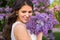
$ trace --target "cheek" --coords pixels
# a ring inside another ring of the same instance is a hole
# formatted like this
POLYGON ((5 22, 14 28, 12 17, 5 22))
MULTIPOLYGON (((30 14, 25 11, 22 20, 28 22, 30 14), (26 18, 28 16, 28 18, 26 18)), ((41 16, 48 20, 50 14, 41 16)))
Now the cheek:
POLYGON ((21 13, 17 14, 19 15, 19 19, 21 19, 24 15, 21 13))
POLYGON ((32 16, 32 13, 29 15, 32 16))

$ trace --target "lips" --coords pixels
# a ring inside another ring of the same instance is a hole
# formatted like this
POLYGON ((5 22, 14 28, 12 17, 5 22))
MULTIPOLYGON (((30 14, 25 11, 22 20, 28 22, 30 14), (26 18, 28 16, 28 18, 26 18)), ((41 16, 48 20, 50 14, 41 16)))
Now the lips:
POLYGON ((24 19, 27 20, 29 19, 24 19))
POLYGON ((27 20, 29 20, 29 18, 24 19, 27 20))

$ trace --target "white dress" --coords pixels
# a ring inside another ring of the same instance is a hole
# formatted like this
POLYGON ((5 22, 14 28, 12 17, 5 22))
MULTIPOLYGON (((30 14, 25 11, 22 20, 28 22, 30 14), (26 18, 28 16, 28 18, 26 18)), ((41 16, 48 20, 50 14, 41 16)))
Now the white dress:
MULTIPOLYGON (((20 24, 23 23, 18 21, 16 22, 12 25, 11 36, 11 40, 16 40, 14 34, 14 28, 19 22, 20 24)), ((29 30, 27 30, 29 34, 30 35, 32 40, 36 40, 36 35, 32 34, 31 35, 29 30)))

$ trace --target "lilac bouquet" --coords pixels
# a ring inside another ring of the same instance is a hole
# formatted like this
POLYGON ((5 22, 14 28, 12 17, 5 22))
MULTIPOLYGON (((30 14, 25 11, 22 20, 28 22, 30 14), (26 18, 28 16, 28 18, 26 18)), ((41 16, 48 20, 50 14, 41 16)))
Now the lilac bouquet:
POLYGON ((32 33, 36 34, 36 35, 40 32, 47 28, 48 27, 44 27, 46 26, 45 23, 47 22, 48 16, 47 14, 41 14, 39 13, 34 16, 32 16, 27 24, 27 30, 28 28, 31 32, 32 33), (45 17, 46 17, 46 18, 45 19, 45 17))
POLYGON ((55 18, 54 19, 52 14, 47 15, 49 14, 36 12, 35 11, 36 15, 35 16, 31 16, 29 21, 26 25, 28 30, 30 30, 31 34, 36 34, 37 35, 41 32, 43 32, 44 35, 47 35, 48 31, 48 30, 52 30, 54 25, 59 23, 58 22, 55 18))

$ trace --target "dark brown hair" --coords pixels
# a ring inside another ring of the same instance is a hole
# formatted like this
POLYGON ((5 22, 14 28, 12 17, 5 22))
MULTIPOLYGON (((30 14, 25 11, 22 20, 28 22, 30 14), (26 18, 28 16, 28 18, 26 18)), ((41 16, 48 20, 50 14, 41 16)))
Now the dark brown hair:
POLYGON ((16 12, 17 11, 24 5, 25 5, 25 3, 30 6, 31 6, 33 10, 33 5, 31 0, 15 0, 13 4, 12 10, 13 9, 11 14, 10 15, 7 19, 7 21, 5 27, 3 29, 3 36, 5 40, 11 40, 11 33, 12 25, 16 20, 17 19, 16 12))

